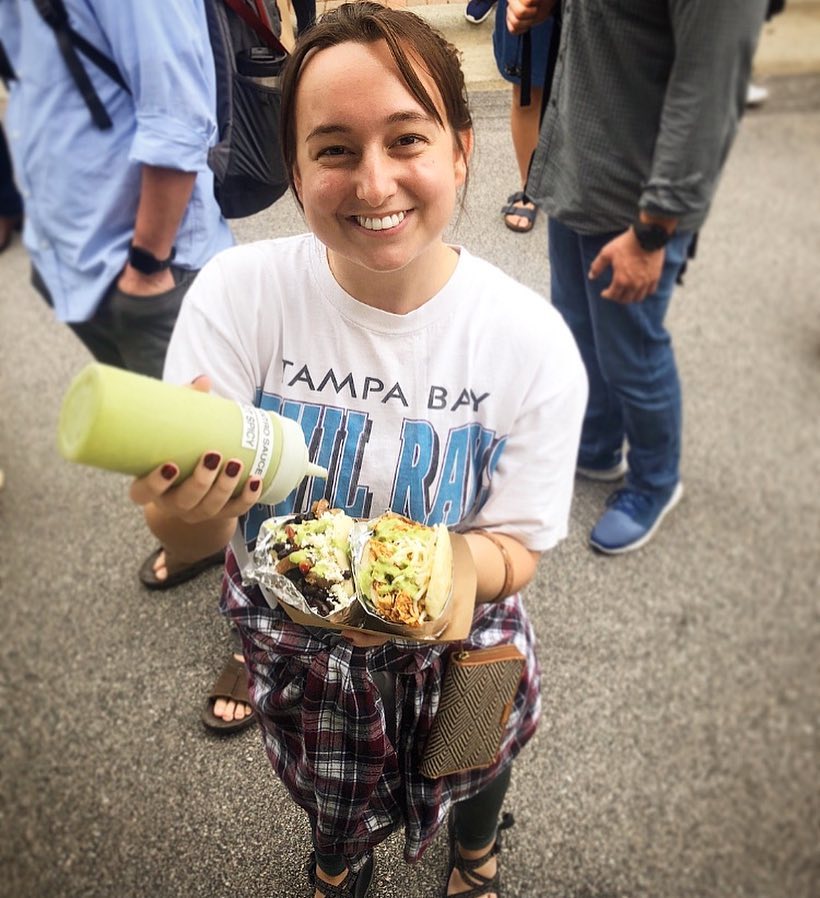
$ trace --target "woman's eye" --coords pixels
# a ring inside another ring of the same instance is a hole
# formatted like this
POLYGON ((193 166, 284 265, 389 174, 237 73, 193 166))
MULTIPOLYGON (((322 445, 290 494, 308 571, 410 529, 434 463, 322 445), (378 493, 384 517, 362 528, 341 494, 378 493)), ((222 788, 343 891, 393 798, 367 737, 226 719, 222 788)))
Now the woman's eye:
POLYGON ((319 157, 325 157, 329 156, 334 157, 342 156, 345 152, 345 148, 341 146, 332 146, 321 149, 318 154, 319 157))
POLYGON ((424 138, 418 135, 408 134, 401 137, 396 141, 396 145, 410 147, 420 144, 424 142, 424 138))

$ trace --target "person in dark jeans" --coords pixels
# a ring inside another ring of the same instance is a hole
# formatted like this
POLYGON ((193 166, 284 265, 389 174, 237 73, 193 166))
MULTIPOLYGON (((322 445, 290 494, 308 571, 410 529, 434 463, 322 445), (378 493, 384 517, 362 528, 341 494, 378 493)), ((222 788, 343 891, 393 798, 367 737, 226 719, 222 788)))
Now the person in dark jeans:
POLYGON ((19 231, 22 225, 23 203, 14 181, 11 162, 4 132, 0 124, 0 252, 4 251, 10 243, 15 230, 19 231))
POLYGON ((316 0, 293 0, 292 4, 297 20, 297 34, 300 35, 315 22, 316 16, 316 0))

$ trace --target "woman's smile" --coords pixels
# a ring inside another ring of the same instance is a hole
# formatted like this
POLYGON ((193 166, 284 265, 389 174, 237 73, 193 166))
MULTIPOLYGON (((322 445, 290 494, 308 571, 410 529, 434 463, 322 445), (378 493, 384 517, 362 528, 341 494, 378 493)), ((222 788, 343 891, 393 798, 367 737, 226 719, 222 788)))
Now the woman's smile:
POLYGON ((362 216, 358 215, 351 217, 355 222, 365 230, 374 232, 379 231, 387 231, 394 232, 405 219, 408 213, 401 211, 401 212, 384 215, 374 216, 362 216))

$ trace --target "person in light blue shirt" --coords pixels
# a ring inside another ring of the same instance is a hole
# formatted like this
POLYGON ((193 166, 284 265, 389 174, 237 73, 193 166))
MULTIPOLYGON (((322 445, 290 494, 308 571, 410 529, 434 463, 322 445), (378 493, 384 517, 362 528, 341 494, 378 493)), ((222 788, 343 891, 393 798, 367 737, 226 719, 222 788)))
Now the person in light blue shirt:
MULTIPOLYGON (((32 261, 32 284, 53 308, 57 319, 68 324, 99 362, 161 378, 166 351, 182 299, 195 274, 214 254, 235 242, 214 198, 212 174, 207 166, 207 152, 217 139, 215 73, 203 0, 62 0, 72 30, 117 66, 127 90, 80 52, 76 56, 100 101, 109 126, 98 126, 68 66, 54 31, 41 17, 33 0, 0 0, 0 40, 13 70, 6 123, 15 175, 25 206, 24 243, 32 261)), ((175 563, 160 546, 142 565, 139 578, 151 589, 169 588, 224 560, 223 552, 191 564, 175 563)), ((240 699, 223 709, 222 732, 250 723, 251 708, 240 699)))
POLYGON ((181 298, 194 273, 217 252, 234 242, 213 196, 213 177, 206 164, 207 150, 216 140, 214 69, 202 0, 139 3, 134 0, 63 0, 72 28, 119 67, 131 95, 80 53, 80 61, 112 124, 103 130, 96 125, 63 58, 55 34, 30 1, 0 0, 0 36, 17 78, 12 82, 6 123, 16 178, 25 202, 26 218, 23 239, 33 264, 33 283, 53 307, 58 320, 68 323, 99 361, 158 377, 181 298), (129 261, 130 243, 162 262, 174 254, 173 265, 151 274, 137 269, 129 261))

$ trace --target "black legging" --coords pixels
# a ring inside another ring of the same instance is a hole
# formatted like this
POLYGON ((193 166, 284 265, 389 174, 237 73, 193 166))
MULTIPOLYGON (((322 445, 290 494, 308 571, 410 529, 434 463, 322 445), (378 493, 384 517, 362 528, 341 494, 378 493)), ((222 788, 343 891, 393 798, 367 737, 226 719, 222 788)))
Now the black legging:
MULTIPOLYGON (((511 777, 511 763, 485 788, 470 798, 454 804, 453 809, 456 839, 461 847, 469 851, 474 851, 488 846, 495 840, 499 818, 511 777)), ((371 675, 383 701, 388 738, 395 744, 395 676, 387 672, 373 671, 371 675)), ((347 867, 344 856, 324 854, 316 848, 315 829, 313 829, 313 844, 318 866, 329 876, 340 876, 347 867)))
POLYGON ((453 809, 456 840, 461 847, 469 851, 476 851, 492 844, 496 838, 498 822, 511 777, 512 767, 510 763, 489 785, 475 795, 454 805, 453 809))
MULTIPOLYGON (((506 793, 510 782, 512 765, 508 765, 490 784, 477 794, 453 806, 454 820, 456 840, 461 847, 469 851, 475 851, 486 847, 493 843, 496 837, 498 822, 506 793)), ((339 876, 348 868, 342 855, 327 855, 317 850, 314 837, 314 849, 318 866, 329 876, 339 876)))

